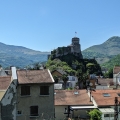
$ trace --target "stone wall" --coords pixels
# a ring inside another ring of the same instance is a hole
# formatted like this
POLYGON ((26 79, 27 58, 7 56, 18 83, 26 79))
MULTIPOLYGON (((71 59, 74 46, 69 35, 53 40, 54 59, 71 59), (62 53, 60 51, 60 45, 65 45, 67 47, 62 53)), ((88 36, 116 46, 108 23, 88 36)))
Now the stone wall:
POLYGON ((1 101, 1 116, 2 120, 16 120, 16 92, 17 80, 13 80, 7 90, 1 101))

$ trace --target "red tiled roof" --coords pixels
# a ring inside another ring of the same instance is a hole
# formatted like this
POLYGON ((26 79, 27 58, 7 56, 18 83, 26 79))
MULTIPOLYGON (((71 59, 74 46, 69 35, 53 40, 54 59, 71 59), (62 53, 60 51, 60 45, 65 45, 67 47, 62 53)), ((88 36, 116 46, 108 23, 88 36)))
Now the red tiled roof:
POLYGON ((55 105, 93 105, 92 101, 91 103, 90 100, 90 99, 87 92, 85 91, 87 90, 77 90, 78 92, 78 94, 74 94, 75 90, 55 90, 55 105))
POLYGON ((113 74, 116 74, 120 72, 120 66, 115 66, 113 70, 113 74))
POLYGON ((120 90, 111 90, 105 89, 103 90, 96 90, 96 92, 92 92, 92 95, 94 99, 98 106, 111 106, 115 105, 115 97, 118 97, 119 102, 120 101, 120 97, 116 94, 119 93, 120 93, 120 90), (107 93, 110 94, 110 97, 105 97, 104 98, 103 93, 107 93))
POLYGON ((98 78, 98 83, 101 85, 107 85, 111 82, 113 82, 113 78, 109 79, 111 78, 103 79, 105 78, 98 78))
POLYGON ((49 70, 45 69, 43 70, 17 70, 18 82, 19 84, 23 84, 38 83, 54 83, 54 81, 51 74, 49 70))
POLYGON ((0 76, 0 90, 6 90, 10 84, 11 82, 11 76, 0 76))

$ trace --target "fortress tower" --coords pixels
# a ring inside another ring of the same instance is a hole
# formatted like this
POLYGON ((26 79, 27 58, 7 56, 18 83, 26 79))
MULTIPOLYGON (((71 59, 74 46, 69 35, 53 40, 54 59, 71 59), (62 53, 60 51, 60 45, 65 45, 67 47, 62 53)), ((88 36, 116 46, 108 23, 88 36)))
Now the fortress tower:
POLYGON ((71 46, 72 44, 71 48, 71 52, 75 54, 77 54, 77 56, 80 56, 78 57, 83 58, 81 51, 81 45, 79 43, 80 39, 78 37, 74 37, 73 39, 72 37, 72 42, 71 46))
POLYGON ((72 39, 72 43, 74 52, 79 53, 81 52, 81 50, 79 42, 79 38, 75 37, 73 38, 72 39))
POLYGON ((71 53, 75 55, 76 57, 77 55, 80 59, 84 59, 83 58, 81 51, 81 45, 79 43, 80 39, 77 37, 73 37, 72 39, 72 43, 66 47, 59 47, 56 49, 52 51, 51 50, 51 54, 55 57, 53 58, 58 57, 64 55, 71 54, 71 53))

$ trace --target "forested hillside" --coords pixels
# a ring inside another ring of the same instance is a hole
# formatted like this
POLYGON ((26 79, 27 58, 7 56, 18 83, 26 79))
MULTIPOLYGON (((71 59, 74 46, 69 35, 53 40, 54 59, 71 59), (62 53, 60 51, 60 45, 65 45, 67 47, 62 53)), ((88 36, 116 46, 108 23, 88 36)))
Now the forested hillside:
POLYGON ((49 52, 43 52, 37 51, 30 49, 20 46, 8 45, 1 43, 0 44, 0 64, 1 64, 3 68, 11 66, 22 67, 22 68, 30 64, 32 64, 36 62, 42 62, 47 61, 48 56, 49 52))
POLYGON ((120 43, 119 45, 120 41, 120 37, 116 36, 114 36, 108 39, 108 40, 103 43, 99 45, 95 45, 88 48, 83 51, 82 52, 84 58, 95 58, 98 62, 99 63, 101 64, 108 61, 115 56, 119 54, 120 54, 120 43))

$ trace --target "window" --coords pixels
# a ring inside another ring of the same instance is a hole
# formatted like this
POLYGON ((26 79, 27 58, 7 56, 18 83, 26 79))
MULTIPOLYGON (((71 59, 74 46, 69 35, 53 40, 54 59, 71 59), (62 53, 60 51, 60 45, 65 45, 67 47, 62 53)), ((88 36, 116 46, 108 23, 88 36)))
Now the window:
POLYGON ((30 95, 30 86, 21 86, 21 96, 30 95))
POLYGON ((106 97, 110 97, 110 94, 106 93, 103 93, 103 96, 106 97))
POLYGON ((38 116, 38 106, 31 106, 30 109, 30 116, 38 116))
POLYGON ((109 116, 114 117, 114 114, 112 114, 109 116))
POLYGON ((20 115, 22 114, 22 111, 17 111, 17 114, 20 115))
POLYGON ((109 114, 104 114, 104 117, 109 117, 109 114))
POLYGON ((40 86, 40 95, 49 95, 49 86, 40 86))

